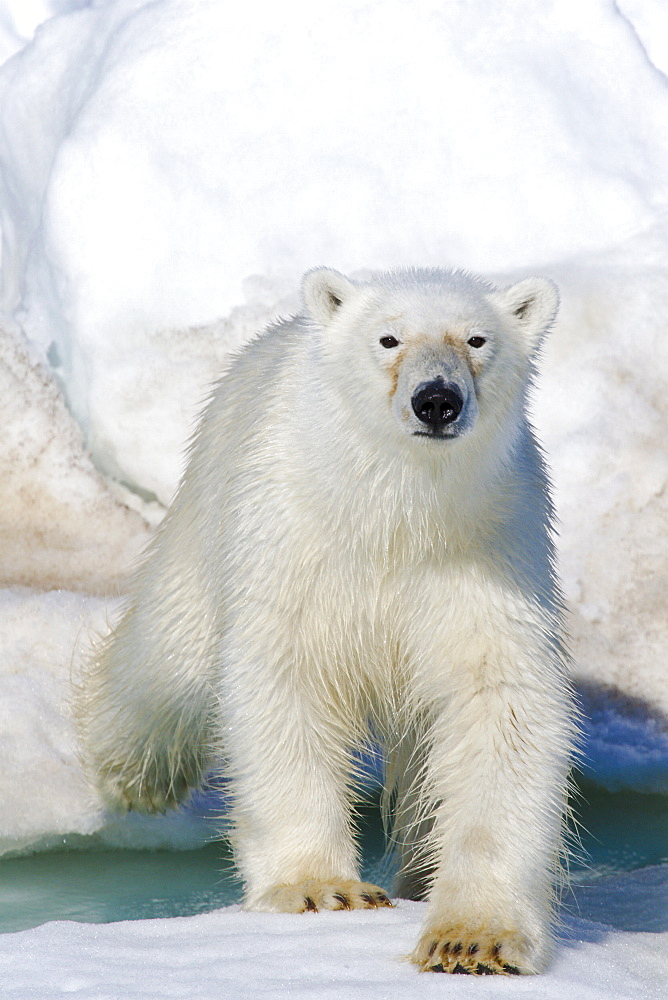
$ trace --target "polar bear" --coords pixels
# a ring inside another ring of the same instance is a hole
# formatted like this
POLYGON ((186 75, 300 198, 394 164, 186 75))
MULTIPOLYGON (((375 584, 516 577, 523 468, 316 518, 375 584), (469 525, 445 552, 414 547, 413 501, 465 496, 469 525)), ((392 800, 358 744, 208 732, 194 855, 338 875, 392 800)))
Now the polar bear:
POLYGON ((233 788, 232 839, 249 909, 289 912, 391 905, 383 889, 361 882, 351 811, 358 752, 374 735, 387 757, 386 803, 401 861, 399 894, 427 897, 426 921, 412 958, 422 970, 476 974, 539 973, 549 960, 555 890, 559 879, 569 766, 577 730, 562 630, 562 600, 554 568, 552 509, 544 464, 526 415, 527 397, 541 340, 555 317, 559 297, 551 281, 532 277, 502 289, 464 272, 429 269, 393 271, 360 281, 323 267, 305 274, 302 315, 271 327, 240 351, 215 389, 193 440, 183 482, 134 582, 124 615, 89 669, 81 711, 84 747, 109 804, 153 812, 178 803, 214 762, 221 762, 233 788))

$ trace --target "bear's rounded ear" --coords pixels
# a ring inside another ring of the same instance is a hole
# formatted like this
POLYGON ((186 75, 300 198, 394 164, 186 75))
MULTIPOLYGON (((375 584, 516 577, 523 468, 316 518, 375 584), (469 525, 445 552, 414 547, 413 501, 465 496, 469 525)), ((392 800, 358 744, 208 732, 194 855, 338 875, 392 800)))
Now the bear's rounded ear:
POLYGON ((556 317, 559 304, 559 296, 557 286, 550 279, 530 277, 492 295, 491 298, 504 315, 510 319, 512 325, 522 337, 526 350, 531 354, 538 347, 556 317))
POLYGON ((317 322, 323 325, 329 324, 343 304, 355 290, 354 284, 343 275, 333 269, 323 268, 316 268, 306 273, 302 282, 302 302, 308 314, 317 322))

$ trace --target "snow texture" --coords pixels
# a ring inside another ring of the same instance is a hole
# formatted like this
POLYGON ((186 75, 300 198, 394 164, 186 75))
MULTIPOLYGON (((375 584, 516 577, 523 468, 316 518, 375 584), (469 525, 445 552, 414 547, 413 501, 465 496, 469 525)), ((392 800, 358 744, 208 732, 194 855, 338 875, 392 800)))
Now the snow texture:
POLYGON ((0 964, 4 997, 14 1000, 37 996, 42 1000, 68 995, 105 1000, 158 1000, 169 997, 207 998, 222 997, 285 1000, 301 997, 343 1000, 359 997, 369 1000, 482 997, 524 998, 528 1000, 560 1000, 567 996, 583 1000, 662 1000, 668 969, 668 934, 624 933, 574 918, 566 926, 557 958, 546 975, 538 977, 478 979, 421 974, 404 959, 416 938, 425 904, 402 901, 396 909, 291 915, 244 913, 236 905, 213 913, 189 917, 98 925, 55 922, 27 931, 0 936, 0 964))
POLYGON ((0 583, 15 583, 46 589, 62 588, 92 592, 118 593, 126 576, 128 567, 150 535, 146 521, 122 502, 134 503, 133 495, 104 479, 92 464, 84 448, 83 433, 68 410, 51 373, 19 331, 0 327, 0 422, 4 430, 0 444, 0 583))
POLYGON ((29 845, 40 839, 50 846, 68 832, 92 833, 100 824, 100 811, 87 787, 78 761, 69 703, 69 670, 76 633, 95 625, 99 628, 104 624, 104 603, 101 599, 64 592, 38 593, 27 589, 3 590, 0 601, 3 647, 0 663, 0 752, 6 768, 2 781, 2 811, 0 815, 0 852, 29 845))

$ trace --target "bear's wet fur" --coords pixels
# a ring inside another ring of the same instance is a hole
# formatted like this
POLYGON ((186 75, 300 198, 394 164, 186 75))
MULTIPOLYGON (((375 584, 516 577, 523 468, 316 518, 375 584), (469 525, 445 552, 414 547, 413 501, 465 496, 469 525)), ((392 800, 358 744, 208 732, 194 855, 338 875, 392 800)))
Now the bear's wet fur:
POLYGON ((109 805, 154 812, 178 803, 210 767, 223 762, 233 790, 232 839, 249 909, 288 911, 386 906, 384 891, 361 882, 351 814, 355 753, 374 731, 387 755, 386 802, 402 863, 399 892, 427 894, 426 922, 412 959, 424 970, 479 974, 539 972, 549 960, 570 764, 576 729, 563 636, 563 606, 554 566, 553 515, 544 463, 525 412, 540 345, 557 312, 558 292, 548 279, 529 278, 503 289, 463 272, 429 269, 392 271, 358 282, 324 267, 305 274, 302 315, 269 328, 237 353, 212 395, 193 440, 182 485, 134 580, 124 614, 91 663, 79 709, 84 750, 109 805))

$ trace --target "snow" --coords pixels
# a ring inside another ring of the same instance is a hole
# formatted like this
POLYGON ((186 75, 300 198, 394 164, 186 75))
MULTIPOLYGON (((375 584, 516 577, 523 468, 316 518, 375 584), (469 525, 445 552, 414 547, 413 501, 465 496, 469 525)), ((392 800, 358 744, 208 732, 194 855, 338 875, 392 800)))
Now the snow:
POLYGON ((319 261, 351 270, 395 264, 457 264, 486 272, 548 268, 555 260, 604 252, 650 230, 665 199, 666 87, 625 20, 609 2, 590 3, 571 24, 567 2, 546 3, 536 26, 529 0, 478 12, 476 6, 393 0, 379 7, 352 0, 326 0, 315 21, 296 3, 289 10, 258 0, 231 10, 215 2, 113 0, 49 21, 5 69, 0 96, 4 134, 1 145, 3 257, 2 303, 16 313, 29 337, 58 353, 71 407, 87 429, 97 464, 168 501, 178 477, 181 447, 204 381, 220 365, 216 350, 197 330, 175 339, 172 332, 228 316, 254 293, 243 281, 258 274, 292 290, 299 272, 319 261))
POLYGON ((99 810, 88 790, 78 762, 70 708, 68 704, 69 686, 64 680, 68 673, 76 633, 96 621, 99 629, 105 606, 100 599, 64 592, 40 594, 27 590, 3 590, 0 605, 4 643, 0 681, 0 733, 2 758, 9 772, 2 782, 3 811, 0 815, 0 850, 19 848, 43 837, 56 839, 71 830, 91 834, 100 823, 99 810))
MULTIPOLYGON (((169 818, 107 817, 81 771, 74 734, 72 700, 82 656, 114 617, 127 573, 172 496, 182 468, 183 447, 209 385, 234 349, 272 318, 296 310, 299 273, 319 263, 352 272, 405 264, 470 267, 503 282, 532 273, 555 277, 562 291, 561 317, 548 344, 533 413, 552 463, 561 527, 561 557, 579 681, 587 715, 586 775, 606 787, 668 793, 668 686, 665 682, 668 459, 664 445, 668 288, 668 18, 663 0, 544 0, 508 0, 506 4, 343 0, 278 5, 259 0, 233 5, 205 0, 0 0, 0 410, 0 751, 0 853, 47 848, 60 842, 191 848, 211 837, 212 822, 202 801, 169 818)), ((273 918, 231 910, 179 920, 93 926, 57 923, 0 939, 7 995, 209 996, 233 982, 235 994, 385 995, 443 990, 443 984, 393 960, 409 948, 420 906, 404 904, 390 913, 273 918)), ((556 964, 542 981, 447 982, 450 993, 497 990, 514 996, 655 997, 666 962, 666 936, 607 929, 619 900, 630 893, 639 910, 660 906, 652 875, 602 892, 596 925, 572 919, 556 964)))
POLYGON ((102 477, 86 453, 82 432, 65 405, 62 394, 35 350, 17 329, 0 326, 0 419, 3 429, 0 447, 0 583, 11 583, 48 589, 60 588, 118 594, 132 560, 136 558, 150 535, 146 519, 128 508, 133 496, 102 477))
POLYGON ((0 936, 0 959, 4 996, 14 999, 36 995, 42 1000, 69 995, 117 1000, 157 999, 170 997, 209 998, 222 996, 276 1000, 301 996, 346 1000, 357 996, 379 1000, 397 996, 403 998, 489 996, 549 1000, 575 995, 579 1000, 661 1000, 668 971, 668 934, 623 933, 573 917, 565 928, 559 954, 549 972, 540 978, 456 978, 420 973, 405 960, 418 934, 425 904, 403 901, 393 910, 287 915, 245 913, 236 905, 213 913, 167 920, 149 920, 98 925, 55 922, 25 932, 0 936))

